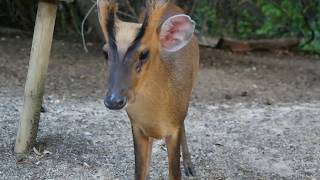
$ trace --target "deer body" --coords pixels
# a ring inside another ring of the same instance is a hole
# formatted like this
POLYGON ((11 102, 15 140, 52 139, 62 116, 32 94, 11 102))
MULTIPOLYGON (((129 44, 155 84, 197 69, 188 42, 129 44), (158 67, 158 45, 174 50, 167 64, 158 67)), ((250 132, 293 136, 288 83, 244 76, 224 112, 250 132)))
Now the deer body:
POLYGON ((193 84, 197 74, 199 54, 197 44, 195 39, 193 39, 188 46, 173 54, 162 53, 158 64, 154 64, 150 66, 152 74, 147 75, 139 89, 137 89, 135 102, 128 105, 127 112, 132 122, 141 128, 142 131, 147 135, 154 138, 164 138, 171 135, 180 128, 186 116, 193 84))
POLYGON ((107 42, 106 52, 111 60, 108 92, 105 101, 106 106, 110 109, 120 109, 127 105, 126 111, 131 121, 135 153, 135 179, 146 179, 148 178, 153 139, 165 139, 168 151, 169 167, 169 173, 170 179, 181 179, 180 164, 180 147, 182 147, 183 161, 185 171, 187 175, 194 175, 194 170, 192 165, 185 134, 184 121, 187 113, 193 85, 194 85, 197 73, 199 61, 199 50, 196 38, 193 35, 194 23, 187 15, 179 15, 183 12, 179 8, 171 4, 159 2, 152 4, 153 8, 142 24, 122 22, 122 21, 113 22, 114 10, 112 5, 109 1, 103 0, 98 1, 100 15, 100 21, 103 32, 107 42), (116 28, 110 26, 114 23, 116 28))

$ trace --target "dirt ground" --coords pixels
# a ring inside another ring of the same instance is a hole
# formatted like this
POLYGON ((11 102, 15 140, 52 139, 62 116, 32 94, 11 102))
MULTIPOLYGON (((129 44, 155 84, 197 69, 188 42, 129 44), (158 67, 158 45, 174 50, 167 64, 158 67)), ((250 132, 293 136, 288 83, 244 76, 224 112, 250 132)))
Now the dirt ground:
MULTIPOLYGON (((267 52, 236 54, 230 52, 210 49, 201 49, 201 68, 186 122, 188 140, 197 173, 195 178, 183 177, 186 179, 320 179, 320 57, 282 52, 267 52)), ((45 143, 44 149, 50 152, 41 156, 32 151, 24 162, 18 163, 12 151, 14 143, 22 102, 23 89, 28 65, 31 39, 19 36, 9 37, 0 37, 0 179, 133 179, 134 165, 133 146, 129 121, 124 112, 114 112, 106 110, 102 100, 105 88, 104 60, 101 53, 99 44, 90 43, 90 53, 84 53, 80 44, 56 40, 53 46, 52 56, 49 67, 44 104, 47 112, 42 114, 37 141, 45 143)), ((152 179, 167 179, 167 162, 165 148, 162 141, 157 141, 154 145, 151 172, 152 179)))

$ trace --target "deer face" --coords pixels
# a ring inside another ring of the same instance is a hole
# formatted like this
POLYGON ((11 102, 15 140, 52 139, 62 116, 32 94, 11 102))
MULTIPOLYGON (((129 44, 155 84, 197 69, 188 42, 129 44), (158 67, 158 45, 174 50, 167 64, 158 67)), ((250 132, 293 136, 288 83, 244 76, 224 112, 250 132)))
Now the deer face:
POLYGON ((157 61, 160 61, 160 51, 174 52, 179 50, 185 46, 189 42, 192 37, 194 29, 194 23, 189 16, 182 14, 173 16, 161 23, 161 19, 166 7, 166 3, 153 7, 146 15, 142 24, 122 22, 115 17, 115 8, 108 6, 106 11, 100 10, 100 22, 107 42, 104 47, 104 51, 108 64, 109 71, 108 87, 104 102, 107 108, 114 110, 118 110, 123 108, 134 99, 135 93, 137 92, 140 85, 156 67, 157 61), (102 12, 108 12, 103 14, 102 12))

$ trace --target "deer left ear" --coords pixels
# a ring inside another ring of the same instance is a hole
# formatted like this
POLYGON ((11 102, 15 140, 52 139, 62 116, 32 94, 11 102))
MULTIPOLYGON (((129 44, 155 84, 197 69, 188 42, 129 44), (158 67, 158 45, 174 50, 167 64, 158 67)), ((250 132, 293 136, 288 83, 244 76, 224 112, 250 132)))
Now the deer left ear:
POLYGON ((174 52, 177 51, 186 46, 191 39, 193 35, 195 28, 195 22, 188 16, 184 14, 178 14, 180 15, 176 15, 169 18, 162 24, 160 34, 160 38, 161 48, 165 50, 170 52, 174 52))

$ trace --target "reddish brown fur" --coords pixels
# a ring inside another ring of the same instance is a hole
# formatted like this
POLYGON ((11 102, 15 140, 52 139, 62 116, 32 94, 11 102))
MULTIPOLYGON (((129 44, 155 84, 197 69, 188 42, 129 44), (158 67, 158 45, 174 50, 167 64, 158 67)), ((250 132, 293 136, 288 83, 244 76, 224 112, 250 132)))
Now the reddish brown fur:
POLYGON ((142 41, 142 48, 149 48, 151 53, 150 61, 147 70, 143 71, 136 86, 134 91, 137 92, 136 101, 128 106, 128 112, 134 121, 138 121, 151 128, 145 128, 148 136, 156 138, 163 138, 175 131, 182 123, 186 114, 187 108, 193 85, 195 81, 197 73, 199 61, 199 55, 198 46, 196 38, 193 38, 187 46, 177 52, 172 53, 160 52, 159 49, 160 44, 155 42, 159 42, 159 37, 156 30, 165 16, 179 14, 183 12, 181 9, 171 4, 170 4, 164 9, 157 9, 152 12, 150 19, 156 24, 149 27, 142 41), (160 122, 154 121, 150 122, 150 118, 154 119, 155 115, 160 122), (143 117, 139 117, 141 113, 146 111, 151 113, 146 117, 147 113, 143 113, 143 117), (160 129, 170 129, 167 133, 160 129), (153 123, 162 123, 156 126, 151 124, 153 123), (152 130, 152 127, 157 127, 156 130, 152 130), (171 122, 166 122, 166 119, 173 121, 171 122), (146 119, 145 124, 142 119, 146 119))
POLYGON ((165 138, 168 150, 169 166, 169 173, 170 179, 181 179, 180 166, 180 145, 182 145, 185 169, 192 168, 191 161, 186 142, 184 124, 184 120, 187 114, 189 102, 191 96, 192 88, 195 83, 199 62, 199 50, 196 38, 194 36, 187 46, 176 52, 170 52, 160 51, 159 32, 159 28, 162 22, 169 17, 174 15, 184 13, 181 9, 171 3, 165 5, 157 6, 150 11, 149 18, 150 23, 141 42, 140 51, 146 48, 150 50, 150 59, 144 66, 142 72, 134 77, 134 84, 131 91, 134 97, 129 100, 127 111, 129 117, 131 121, 135 147, 136 166, 135 175, 136 179, 144 179, 148 177, 149 165, 152 141, 154 138, 158 139, 165 138))

